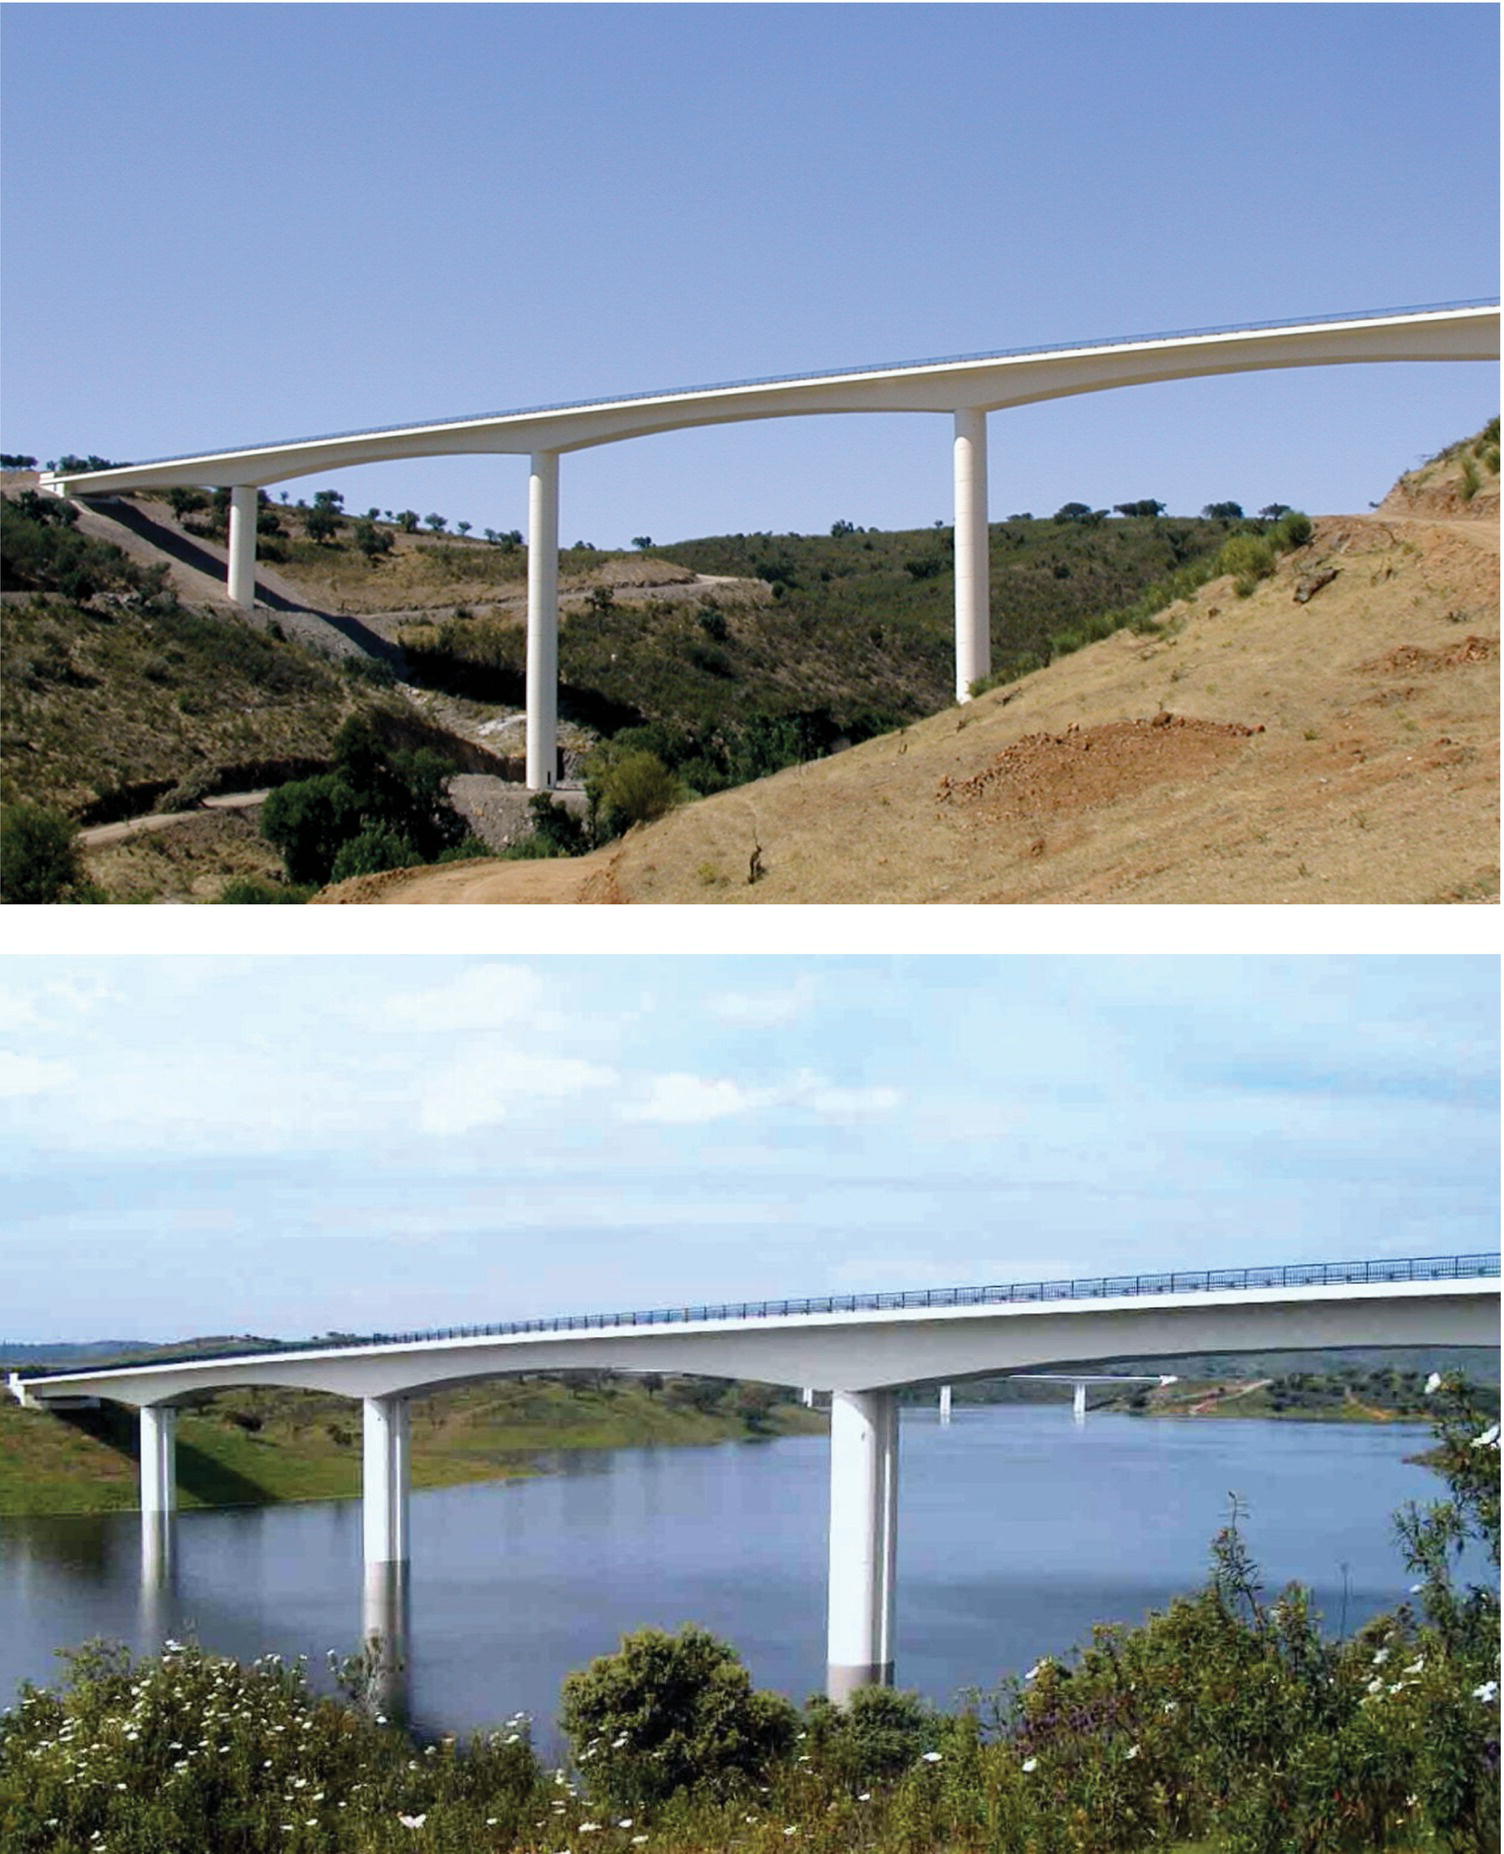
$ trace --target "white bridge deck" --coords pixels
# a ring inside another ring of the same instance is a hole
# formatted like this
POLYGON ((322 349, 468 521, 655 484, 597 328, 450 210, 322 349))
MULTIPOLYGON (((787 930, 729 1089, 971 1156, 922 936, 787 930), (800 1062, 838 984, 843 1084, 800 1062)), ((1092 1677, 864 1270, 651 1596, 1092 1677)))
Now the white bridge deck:
POLYGON ((43 472, 42 489, 63 496, 98 496, 187 485, 230 489, 228 593, 233 604, 254 606, 257 493, 269 484, 340 468, 419 457, 473 453, 530 455, 526 783, 535 790, 553 787, 557 772, 557 687, 559 459, 563 453, 681 429, 758 419, 852 413, 943 413, 954 419, 956 698, 963 701, 991 666, 987 533, 987 413, 1042 401, 1156 382, 1272 369, 1349 364, 1498 360, 1498 302, 1472 302, 1106 340, 663 391, 231 448, 90 471, 43 472))

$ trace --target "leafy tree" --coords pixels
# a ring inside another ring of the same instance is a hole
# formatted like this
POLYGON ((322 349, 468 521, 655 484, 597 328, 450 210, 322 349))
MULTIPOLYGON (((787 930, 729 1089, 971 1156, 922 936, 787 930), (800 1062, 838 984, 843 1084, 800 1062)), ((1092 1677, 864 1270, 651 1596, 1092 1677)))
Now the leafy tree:
POLYGON ((601 1657, 565 1680, 560 1723, 584 1772, 591 1798, 616 1810, 655 1807, 682 1792, 723 1799, 762 1781, 792 1747, 799 1716, 783 1696, 755 1690, 735 1651, 699 1627, 687 1626, 676 1635, 649 1628, 625 1637, 618 1653, 601 1657))
POLYGON ((324 508, 337 513, 343 510, 344 497, 341 492, 327 489, 315 492, 313 507, 324 508))
POLYGON ((1292 512, 1290 505, 1281 504, 1276 502, 1265 506, 1258 511, 1260 519, 1271 521, 1277 521, 1284 516, 1292 512))
POLYGON ((639 550, 645 550, 652 545, 651 537, 644 535, 633 537, 632 545, 639 550))
POLYGON ((1151 499, 1142 499, 1113 506, 1114 511, 1126 517, 1156 518, 1165 512, 1167 504, 1151 499))
POLYGON ((461 537, 467 536, 471 529, 472 525, 467 521, 461 521, 456 523, 457 531, 461 537))
POLYGON ((424 518, 425 524, 433 533, 437 534, 443 532, 447 525, 447 518, 437 513, 431 513, 424 518))
POLYGON ((1053 518, 1056 522, 1075 523, 1086 525, 1096 525, 1105 519, 1106 510, 1094 510, 1084 503, 1072 501, 1062 506, 1055 514, 1053 518))
POLYGON ((389 531, 378 527, 369 519, 363 519, 356 522, 353 531, 353 537, 356 547, 371 561, 392 551, 393 540, 389 531))
POLYGON ((71 820, 58 811, 27 803, 7 804, 0 813, 0 901, 17 904, 58 903, 100 899, 97 892, 85 878, 78 853, 77 832, 71 820))
POLYGON ((409 509, 398 512, 396 519, 397 523, 404 533, 412 534, 416 532, 419 526, 420 518, 416 512, 409 509))
POLYGON ((1244 513, 1241 505, 1233 501, 1223 501, 1205 505, 1202 510, 1203 518, 1225 521, 1239 521, 1243 519, 1244 513))
POLYGON ((342 524, 333 507, 316 501, 314 505, 305 512, 304 519, 305 534, 319 545, 324 545, 338 533, 342 524))
POLYGON ((197 512, 210 506, 209 499, 202 491, 189 487, 171 487, 165 491, 165 498, 175 517, 180 520, 187 514, 197 512))
POLYGON ((37 464, 37 459, 33 456, 18 454, 0 453, 0 468, 11 469, 35 469, 37 464))
POLYGON ((831 525, 830 534, 832 538, 840 538, 854 534, 856 531, 853 524, 844 520, 838 520, 831 525))
POLYGON ((359 834, 364 820, 359 798, 336 772, 279 786, 269 794, 261 810, 261 833, 281 852, 290 882, 301 885, 321 886, 329 880, 337 855, 345 842, 359 834))

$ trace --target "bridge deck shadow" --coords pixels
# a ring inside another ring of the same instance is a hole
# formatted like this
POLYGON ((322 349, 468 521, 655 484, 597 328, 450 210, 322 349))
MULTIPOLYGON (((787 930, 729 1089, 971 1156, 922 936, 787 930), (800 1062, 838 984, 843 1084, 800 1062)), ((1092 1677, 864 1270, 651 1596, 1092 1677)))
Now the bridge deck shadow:
MULTIPOLYGON (((185 566, 223 584, 228 564, 181 532, 158 521, 133 502, 121 497, 78 498, 92 513, 119 524, 163 554, 185 566)), ((275 612, 311 618, 328 625, 363 654, 384 662, 400 673, 406 658, 401 646, 385 638, 354 616, 330 612, 292 599, 268 586, 259 577, 256 584, 256 603, 275 612)))

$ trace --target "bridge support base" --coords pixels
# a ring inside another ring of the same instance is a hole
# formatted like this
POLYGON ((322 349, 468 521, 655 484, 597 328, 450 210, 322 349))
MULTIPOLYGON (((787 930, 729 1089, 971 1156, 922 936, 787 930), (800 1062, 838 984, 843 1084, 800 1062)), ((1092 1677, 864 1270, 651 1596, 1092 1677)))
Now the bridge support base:
POLYGON ((942 1425, 949 1425, 952 1419, 952 1385, 945 1384, 940 1387, 939 1396, 939 1420, 942 1425))
POLYGON ((240 486, 230 490, 228 565, 228 596, 232 603, 245 609, 253 609, 255 601, 255 574, 258 491, 254 486, 240 486))
POLYGON ((407 1399, 400 1395, 366 1397, 363 1401, 363 1460, 362 1505, 364 1574, 362 1617, 363 1644, 367 1654, 367 1701, 389 1718, 405 1717, 407 1685, 409 1547, 408 1538, 408 1499, 410 1479, 410 1417, 407 1399))
POLYGON ((991 667, 986 414, 982 410, 966 409, 955 412, 954 459, 955 509, 954 543, 956 696, 959 702, 969 701, 971 684, 988 676, 991 667))
POLYGON ((526 785, 532 791, 552 790, 557 782, 558 581, 559 457, 555 452, 540 452, 532 456, 529 490, 528 586, 526 658, 526 785))
POLYGON ((896 1552, 898 1448, 898 1408, 894 1390, 832 1393, 831 1410, 831 1501, 830 1505, 827 1696, 842 1704, 862 1685, 892 1685, 894 1673, 893 1629, 896 1552))
POLYGON ((140 1496, 143 1593, 161 1589, 170 1579, 173 1569, 175 1534, 175 1444, 178 1411, 173 1406, 141 1406, 140 1411, 140 1496))

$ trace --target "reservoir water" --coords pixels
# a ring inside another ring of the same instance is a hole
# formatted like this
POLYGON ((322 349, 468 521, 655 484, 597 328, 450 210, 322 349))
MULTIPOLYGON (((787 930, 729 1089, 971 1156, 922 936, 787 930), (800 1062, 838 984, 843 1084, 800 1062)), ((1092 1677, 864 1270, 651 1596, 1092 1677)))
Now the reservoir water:
MULTIPOLYGON (((947 1428, 928 1410, 905 1411, 901 1427, 897 1680, 942 1703, 1085 1640, 1094 1621, 1133 1621, 1204 1582, 1211 1544, 1235 1491, 1247 1512, 1243 1529, 1272 1593, 1291 1578, 1310 1585, 1331 1631, 1402 1602, 1411 1581, 1394 1542, 1391 1514, 1406 1501, 1440 1497, 1440 1481, 1406 1459, 1429 1444, 1426 1429, 1222 1420, 1199 1422, 1095 1416, 1079 1429, 1059 1407, 961 1407, 947 1428)), ((802 1699, 823 1685, 827 1443, 818 1435, 765 1442, 560 1453, 534 1478, 413 1494, 409 1683, 414 1719, 424 1729, 477 1730, 521 1709, 534 1715, 546 1746, 563 1677, 641 1626, 698 1622, 737 1646, 757 1682, 802 1699)), ((361 1641, 360 1512, 355 1501, 181 1514, 172 1583, 143 1589, 139 1522, 135 1514, 0 1520, 0 1706, 24 1677, 48 1685, 60 1674, 54 1651, 100 1636, 152 1650, 171 1633, 237 1656, 308 1654, 320 1673, 327 1650, 351 1653, 361 1641)))

